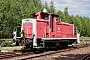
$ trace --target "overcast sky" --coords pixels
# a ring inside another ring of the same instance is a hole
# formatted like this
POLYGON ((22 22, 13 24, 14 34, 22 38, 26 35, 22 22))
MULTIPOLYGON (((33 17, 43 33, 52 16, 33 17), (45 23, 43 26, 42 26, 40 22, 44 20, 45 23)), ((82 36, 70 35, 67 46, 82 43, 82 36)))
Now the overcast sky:
POLYGON ((51 1, 55 2, 54 3, 54 5, 57 11, 58 10, 64 11, 64 9, 67 5, 68 7, 68 11, 70 15, 74 14, 72 15, 77 15, 77 14, 81 16, 86 16, 87 18, 87 15, 90 19, 90 0, 45 0, 41 0, 43 4, 44 3, 46 2, 44 1, 47 1, 48 5, 50 2, 51 1))

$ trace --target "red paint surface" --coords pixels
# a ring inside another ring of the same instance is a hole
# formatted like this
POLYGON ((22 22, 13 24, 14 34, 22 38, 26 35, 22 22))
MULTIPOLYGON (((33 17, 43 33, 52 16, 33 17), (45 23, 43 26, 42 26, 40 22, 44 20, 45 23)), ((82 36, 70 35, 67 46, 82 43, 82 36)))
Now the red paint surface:
POLYGON ((28 22, 24 23, 23 24, 23 30, 25 30, 26 34, 27 39, 28 38, 31 38, 32 36, 32 23, 28 22))
MULTIPOLYGON (((37 15, 36 28, 36 32, 37 38, 76 38, 76 35, 74 35, 73 30, 74 30, 73 27, 74 29, 73 24, 71 24, 63 22, 57 22, 55 16, 54 19, 53 17, 51 22, 50 19, 46 20, 42 19, 41 15, 40 17, 40 12, 35 15, 37 15), (53 25, 53 27, 52 25, 50 29, 50 25, 50 24, 53 25), (50 23, 52 22, 52 24, 50 23), (52 31, 51 30, 52 27, 52 31)), ((23 23, 23 28, 26 32, 26 36, 29 38, 32 38, 33 32, 32 31, 33 25, 32 24, 34 23, 26 22, 28 23, 23 23)))

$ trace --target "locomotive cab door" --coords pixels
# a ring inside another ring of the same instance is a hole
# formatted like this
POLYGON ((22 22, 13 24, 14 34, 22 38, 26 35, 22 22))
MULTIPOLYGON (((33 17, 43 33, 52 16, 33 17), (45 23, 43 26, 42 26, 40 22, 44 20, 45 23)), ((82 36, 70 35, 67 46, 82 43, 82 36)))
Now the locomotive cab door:
POLYGON ((13 37, 14 37, 18 38, 21 37, 21 26, 18 26, 14 28, 13 33, 13 37))
POLYGON ((17 43, 16 42, 16 39, 19 38, 21 38, 21 26, 18 26, 14 28, 13 33, 13 44, 17 43))

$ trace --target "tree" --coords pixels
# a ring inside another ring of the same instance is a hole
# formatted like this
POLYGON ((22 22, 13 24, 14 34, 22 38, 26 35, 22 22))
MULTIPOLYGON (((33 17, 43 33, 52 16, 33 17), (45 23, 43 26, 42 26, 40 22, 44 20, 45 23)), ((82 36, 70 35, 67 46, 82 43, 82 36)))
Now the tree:
POLYGON ((43 8, 47 9, 47 12, 49 12, 49 7, 46 1, 45 0, 44 7, 43 8))
POLYGON ((14 28, 15 27, 19 25, 21 25, 21 20, 25 18, 30 18, 31 17, 31 13, 35 12, 40 11, 43 9, 42 4, 40 0, 6 0, 8 1, 4 0, 1 0, 0 3, 0 9, 1 7, 0 12, 0 24, 1 22, 0 27, 0 32, 1 36, 0 34, 1 38, 5 38, 3 37, 8 38, 6 37, 11 38, 12 36, 12 32, 14 28))
POLYGON ((53 1, 51 1, 50 4, 49 12, 51 13, 55 13, 56 12, 53 1))
POLYGON ((58 14, 63 22, 65 22, 66 21, 64 13, 60 10, 58 10, 57 14, 58 14))
POLYGON ((68 11, 68 7, 65 7, 64 9, 64 13, 66 21, 69 22, 69 16, 68 11))
POLYGON ((78 16, 75 16, 74 21, 75 28, 76 26, 79 31, 79 33, 81 33, 82 25, 82 24, 78 16))

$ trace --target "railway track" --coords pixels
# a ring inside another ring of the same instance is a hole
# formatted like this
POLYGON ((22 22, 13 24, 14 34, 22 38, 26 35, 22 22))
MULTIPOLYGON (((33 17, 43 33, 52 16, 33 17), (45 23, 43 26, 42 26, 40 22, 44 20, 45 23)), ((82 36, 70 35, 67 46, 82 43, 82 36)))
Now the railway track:
MULTIPOLYGON (((90 46, 90 45, 86 44, 84 45, 73 45, 73 48, 72 46, 66 49, 63 49, 55 51, 49 51, 39 54, 30 55, 22 57, 18 57, 17 60, 29 60, 35 58, 42 57, 48 55, 56 54, 62 52, 68 51, 76 49, 82 48, 90 46)), ((15 58, 14 57, 14 59, 15 59, 15 58)))
POLYGON ((29 54, 33 54, 33 52, 24 52, 26 53, 18 52, 0 52, 0 60, 6 60, 10 58, 15 57, 24 56, 29 54))
POLYGON ((80 59, 83 60, 90 60, 90 54, 87 54, 84 58, 80 59))
POLYGON ((86 47, 90 46, 90 44, 87 44, 83 45, 73 45, 73 47, 71 46, 68 48, 55 51, 48 51, 43 53, 37 54, 32 53, 34 52, 24 52, 26 53, 18 52, 0 52, 0 60, 29 60, 33 58, 44 57, 42 56, 50 55, 58 53, 72 50, 86 47))

